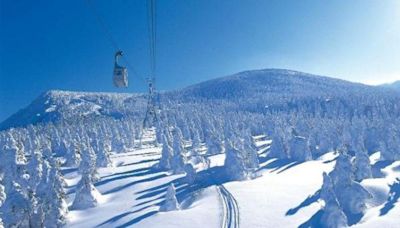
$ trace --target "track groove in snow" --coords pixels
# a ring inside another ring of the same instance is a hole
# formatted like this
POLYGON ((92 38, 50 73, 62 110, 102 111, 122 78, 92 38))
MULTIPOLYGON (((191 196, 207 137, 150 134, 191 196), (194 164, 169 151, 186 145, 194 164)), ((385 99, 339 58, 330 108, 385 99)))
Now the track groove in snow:
POLYGON ((239 228, 239 209, 238 204, 236 200, 230 192, 222 185, 218 185, 218 192, 221 198, 223 203, 224 213, 223 217, 222 228, 239 228))

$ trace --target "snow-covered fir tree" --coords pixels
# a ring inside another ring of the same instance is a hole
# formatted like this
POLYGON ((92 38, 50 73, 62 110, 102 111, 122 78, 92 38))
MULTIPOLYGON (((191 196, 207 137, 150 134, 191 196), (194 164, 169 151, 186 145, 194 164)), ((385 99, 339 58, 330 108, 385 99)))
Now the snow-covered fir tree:
POLYGON ((158 164, 157 163, 157 168, 163 170, 170 170, 171 168, 171 164, 173 156, 173 151, 171 146, 169 145, 170 143, 168 140, 166 135, 164 134, 160 137, 162 137, 162 142, 161 140, 162 145, 161 158, 158 164))
POLYGON ((179 128, 175 128, 173 131, 173 140, 172 144, 173 156, 170 163, 173 173, 176 174, 184 173, 184 168, 186 161, 186 160, 185 156, 187 151, 185 149, 183 143, 183 139, 182 134, 179 128))
POLYGON ((186 164, 184 169, 186 174, 185 179, 188 184, 193 184, 195 182, 196 178, 196 174, 197 174, 195 169, 192 164, 188 163, 189 164, 186 164))
POLYGON ((365 179, 373 177, 372 176, 372 174, 370 160, 369 156, 365 149, 360 148, 360 149, 355 152, 354 166, 354 170, 355 180, 359 182, 365 179))
POLYGON ((320 193, 320 198, 324 201, 323 212, 320 223, 323 227, 332 228, 338 228, 347 227, 347 218, 339 204, 338 200, 337 200, 332 181, 329 175, 324 172, 323 175, 323 184, 320 193))
POLYGON ((6 194, 7 196, 1 208, 1 213, 7 216, 3 216, 3 222, 6 227, 30 227, 31 214, 30 209, 30 201, 27 194, 23 190, 21 186, 17 182, 12 181, 11 185, 9 185, 9 190, 6 189, 6 194))
POLYGON ((64 189, 65 182, 59 170, 60 162, 53 158, 51 158, 49 163, 48 161, 43 162, 43 172, 44 174, 41 182, 37 188, 37 194, 39 207, 37 217, 41 218, 42 225, 45 227, 60 226, 64 225, 66 221, 66 217, 68 213, 68 209, 66 201, 66 195, 64 189))
MULTIPOLYGON (((0 208, 2 208, 2 206, 6 198, 6 195, 5 190, 3 184, 3 174, 0 174, 0 208)), ((2 220, 3 216, 3 215, 0 209, 0 227, 3 227, 4 225, 2 220)))
POLYGON ((31 156, 31 157, 27 165, 27 171, 29 175, 29 181, 32 188, 35 189, 37 185, 40 181, 43 175, 43 160, 41 152, 37 150, 35 150, 31 156))
POLYGON ((111 158, 110 159, 111 151, 111 143, 109 140, 105 140, 101 142, 98 142, 99 149, 96 158, 96 166, 99 167, 108 167, 112 165, 111 158))
POLYGON ((291 132, 291 136, 289 142, 289 148, 290 158, 293 159, 300 161, 307 161, 312 159, 312 157, 310 149, 307 138, 298 134, 296 130, 293 128, 291 132))
POLYGON ((176 192, 175 187, 173 183, 172 183, 168 186, 167 191, 165 197, 165 201, 163 201, 162 205, 161 205, 159 210, 163 212, 171 211, 175 210, 179 210, 179 204, 176 197, 176 192))
POLYGON ((93 182, 99 181, 98 180, 98 175, 96 165, 96 155, 92 148, 91 148, 90 144, 86 143, 88 144, 82 144, 82 161, 80 162, 79 171, 82 175, 87 174, 87 172, 90 176, 93 182))
POLYGON ((243 145, 244 140, 239 138, 234 139, 225 141, 225 151, 226 155, 224 163, 225 171, 225 175, 227 175, 227 178, 234 180, 242 180, 252 178, 256 167, 257 167, 258 163, 254 157, 253 153, 244 150, 245 147, 243 145))
POLYGON ((333 170, 329 175, 331 177, 334 188, 334 190, 340 205, 347 217, 363 213, 366 208, 366 200, 372 197, 370 193, 358 183, 354 181, 354 177, 353 173, 354 169, 351 162, 350 157, 344 153, 341 153, 338 157, 335 166, 333 170))
POLYGON ((93 184, 92 179, 89 173, 83 173, 79 184, 77 184, 75 197, 73 203, 71 207, 73 209, 78 209, 80 210, 89 208, 97 206, 99 198, 101 197, 101 195, 97 190, 93 184))
POLYGON ((79 147, 77 142, 74 141, 71 143, 70 144, 68 152, 65 156, 65 161, 66 159, 65 165, 71 167, 77 167, 81 161, 81 151, 79 147))

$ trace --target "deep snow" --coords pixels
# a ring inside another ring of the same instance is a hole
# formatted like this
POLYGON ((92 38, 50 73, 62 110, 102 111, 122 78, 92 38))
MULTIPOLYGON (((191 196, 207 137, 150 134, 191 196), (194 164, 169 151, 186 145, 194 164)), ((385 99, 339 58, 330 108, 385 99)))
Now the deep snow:
MULTIPOLYGON (((318 216, 322 205, 317 194, 322 184, 322 173, 331 171, 335 163, 335 155, 331 153, 325 155, 317 160, 300 163, 288 160, 268 159, 261 154, 261 167, 258 172, 262 175, 258 178, 251 180, 222 183, 214 184, 208 179, 206 183, 196 186, 189 186, 182 181, 184 175, 173 175, 166 172, 156 172, 152 167, 160 157, 161 148, 134 149, 121 153, 112 155, 113 167, 99 169, 101 180, 94 185, 102 194, 102 199, 97 207, 84 210, 71 210, 68 216, 67 227, 122 227, 126 226, 143 227, 221 227, 224 223, 224 209, 225 205, 217 184, 222 184, 237 203, 240 227, 291 227, 306 226, 313 223, 318 216), (182 210, 166 212, 158 212, 168 186, 172 182, 176 185, 177 191, 177 197, 182 210)), ((367 212, 356 227, 396 227, 400 213, 400 206, 396 199, 388 200, 389 192, 399 195, 400 191, 397 185, 390 187, 400 174, 400 161, 383 166, 383 178, 367 179, 361 183, 375 196, 369 203, 367 212)), ((68 191, 69 206, 72 202, 74 195, 74 187, 78 182, 80 177, 75 170, 66 168, 63 170, 69 186, 68 191)), ((212 169, 218 171, 223 164, 224 154, 210 156, 212 169)), ((372 154, 371 159, 374 166, 381 165, 375 160, 378 155, 372 154)), ((268 145, 268 142, 261 142, 260 145, 268 145)))

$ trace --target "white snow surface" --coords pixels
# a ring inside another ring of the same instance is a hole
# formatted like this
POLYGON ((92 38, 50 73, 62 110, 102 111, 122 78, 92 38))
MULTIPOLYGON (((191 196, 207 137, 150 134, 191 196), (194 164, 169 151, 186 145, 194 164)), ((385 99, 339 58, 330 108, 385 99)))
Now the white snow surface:
MULTIPOLYGON (((174 175, 164 172, 155 172, 151 167, 159 161, 161 148, 138 149, 112 155, 113 163, 119 166, 99 169, 99 173, 102 178, 95 186, 104 197, 97 207, 84 210, 71 210, 68 216, 67 227, 192 227, 219 227, 223 226, 224 206, 216 185, 211 185, 203 189, 199 189, 185 198, 178 198, 181 210, 166 212, 159 212, 159 205, 164 199, 166 189, 171 181, 176 181, 185 175, 174 175)), ((259 170, 260 177, 252 180, 229 182, 222 185, 232 194, 238 205, 240 221, 240 227, 297 227, 309 221, 321 208, 321 203, 314 194, 319 190, 322 184, 322 173, 331 171, 335 163, 335 156, 332 152, 317 160, 300 163, 276 159, 264 159, 259 170)), ((361 184, 368 189, 374 197, 369 203, 369 209, 356 227, 397 227, 400 212, 400 207, 398 202, 394 204, 394 208, 382 216, 380 212, 387 202, 390 186, 400 174, 400 162, 394 162, 383 169, 384 177, 364 180, 361 184)), ((68 185, 69 206, 73 200, 74 185, 79 181, 80 176, 73 170, 65 174, 68 185)), ((224 154, 219 154, 210 157, 212 166, 223 166, 224 154)), ((177 193, 188 186, 184 184, 176 187, 177 193)))

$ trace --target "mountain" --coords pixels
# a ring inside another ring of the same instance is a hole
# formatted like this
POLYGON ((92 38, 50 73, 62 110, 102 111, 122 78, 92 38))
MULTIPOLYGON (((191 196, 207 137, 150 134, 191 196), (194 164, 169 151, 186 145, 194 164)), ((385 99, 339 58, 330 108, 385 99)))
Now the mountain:
POLYGON ((390 88, 398 90, 400 90, 400 80, 396 81, 395 82, 381 85, 379 86, 383 87, 390 88))
POLYGON ((0 163, 2 174, 0 188, 0 227, 34 227, 205 227, 266 227, 376 227, 383 226, 394 227, 400 214, 400 206, 397 202, 400 194, 400 118, 399 93, 392 89, 370 86, 288 70, 268 69, 242 72, 231 76, 211 80, 178 90, 161 93, 159 97, 160 110, 156 112, 158 117, 154 127, 142 129, 146 100, 144 94, 93 93, 61 91, 50 91, 41 95, 28 106, 11 117, 0 126, 4 129, 15 126, 21 127, 0 131, 0 163))
MULTIPOLYGON (((375 104, 376 99, 382 100, 392 99, 399 96, 386 88, 369 86, 337 79, 309 74, 296 71, 280 69, 265 69, 261 70, 245 71, 232 75, 207 81, 178 90, 161 93, 160 98, 161 103, 170 104, 175 102, 196 104, 203 101, 208 102, 224 101, 231 107, 240 110, 249 110, 260 112, 260 107, 273 107, 278 110, 294 102, 315 102, 324 103, 334 100, 350 104, 354 101, 358 101, 366 106, 375 104)), ((120 119, 125 116, 136 116, 144 114, 145 102, 145 94, 94 93, 62 91, 50 91, 40 95, 27 107, 19 111, 0 124, 2 130, 12 127, 16 127, 45 122, 55 122, 63 120, 71 120, 82 117, 95 116, 120 119)))
POLYGON ((3 130, 12 127, 18 127, 45 122, 56 122, 62 120, 72 120, 78 117, 90 117, 101 116, 119 119, 124 115, 135 114, 145 103, 145 98, 143 94, 103 93, 75 92, 69 91, 52 90, 42 94, 34 100, 31 104, 17 112, 0 124, 0 129, 3 130))
POLYGON ((230 99, 248 97, 254 97, 260 94, 297 97, 316 96, 325 96, 342 94, 366 92, 376 90, 373 87, 357 83, 354 83, 338 79, 320 76, 291 70, 277 69, 265 69, 261 70, 244 71, 230 76, 214 79, 188 87, 178 91, 186 97, 199 97, 219 99, 224 98, 230 99))

